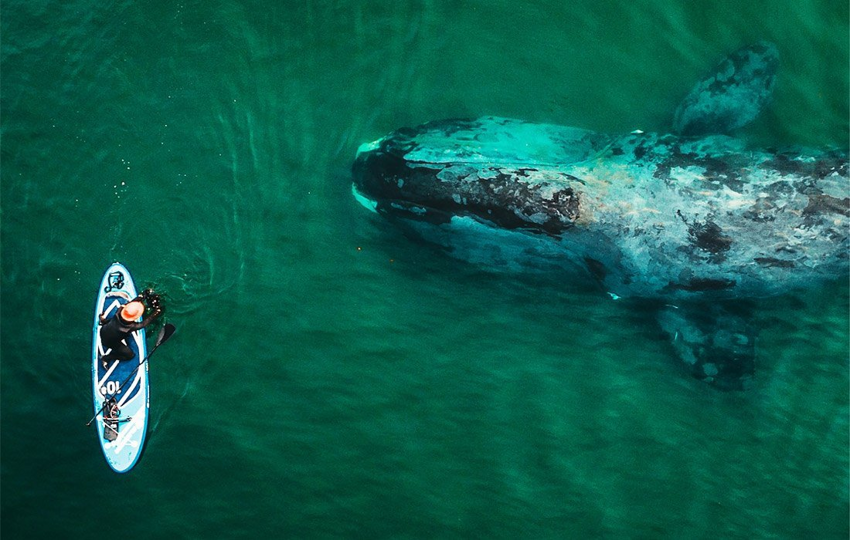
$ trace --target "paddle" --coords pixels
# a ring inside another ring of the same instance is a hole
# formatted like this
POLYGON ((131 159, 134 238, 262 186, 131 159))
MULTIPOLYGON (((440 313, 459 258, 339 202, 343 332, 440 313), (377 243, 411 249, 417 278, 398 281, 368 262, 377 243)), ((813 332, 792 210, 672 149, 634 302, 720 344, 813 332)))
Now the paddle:
POLYGON ((112 398, 113 398, 117 395, 136 373, 141 366, 152 356, 159 346, 169 339, 174 333, 176 329, 174 325, 167 322, 160 331, 157 337, 154 348, 150 352, 134 369, 126 379, 121 384, 115 392, 110 397, 106 399, 102 407, 96 413, 86 424, 88 427, 106 407, 112 398))

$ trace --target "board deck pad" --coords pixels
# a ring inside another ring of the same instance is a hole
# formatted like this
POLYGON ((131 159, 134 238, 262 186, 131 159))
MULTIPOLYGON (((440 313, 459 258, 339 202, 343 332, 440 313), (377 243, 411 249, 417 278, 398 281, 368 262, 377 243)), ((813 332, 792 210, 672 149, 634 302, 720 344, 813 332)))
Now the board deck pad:
POLYGON ((120 361, 112 360, 104 367, 101 359, 110 349, 104 350, 100 337, 99 314, 106 312, 106 319, 114 317, 120 307, 137 297, 137 292, 129 271, 117 261, 109 267, 101 280, 94 317, 92 358, 93 404, 96 414, 103 406, 106 398, 114 395, 119 409, 117 422, 104 417, 103 411, 97 414, 96 421, 98 436, 103 453, 112 470, 121 473, 129 471, 137 462, 143 450, 148 420, 149 394, 147 362, 143 364, 121 389, 122 384, 140 364, 147 354, 144 329, 134 332, 125 341, 135 354, 134 358, 120 361))

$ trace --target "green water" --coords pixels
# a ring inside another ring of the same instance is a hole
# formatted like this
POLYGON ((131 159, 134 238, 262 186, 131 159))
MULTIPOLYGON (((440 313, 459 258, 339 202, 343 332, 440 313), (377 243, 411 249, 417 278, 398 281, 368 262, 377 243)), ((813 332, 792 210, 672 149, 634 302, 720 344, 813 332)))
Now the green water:
POLYGON ((350 166, 357 146, 397 128, 439 118, 492 114, 607 131, 666 130, 679 99, 726 53, 759 39, 776 42, 783 58, 773 105, 745 135, 766 145, 848 145, 849 28, 847 1, 653 2, 296 2, 292 3, 31 1, 2 3, 0 102, 2 106, 2 395, 1 533, 5 538, 721 538, 848 538, 848 286, 840 284, 760 301, 756 314, 761 330, 755 387, 744 393, 721 393, 686 377, 648 315, 572 284, 570 276, 493 275, 412 240, 358 205, 350 195, 350 166), (91 427, 90 326, 98 281, 113 259, 127 264, 140 285, 154 285, 168 296, 168 318, 179 330, 151 361, 151 417, 148 446, 136 469, 124 476, 110 472, 91 427))

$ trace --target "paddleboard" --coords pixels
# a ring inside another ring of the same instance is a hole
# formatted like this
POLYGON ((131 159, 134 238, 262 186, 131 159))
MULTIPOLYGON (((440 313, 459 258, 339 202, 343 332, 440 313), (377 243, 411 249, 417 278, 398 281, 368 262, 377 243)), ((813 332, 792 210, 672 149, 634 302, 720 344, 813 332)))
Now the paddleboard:
POLYGON ((93 401, 98 437, 106 461, 115 472, 122 473, 129 471, 137 462, 143 450, 147 427, 149 407, 148 362, 140 366, 147 354, 144 328, 135 332, 124 341, 136 353, 132 360, 110 361, 105 368, 101 359, 110 349, 104 350, 100 337, 99 315, 105 312, 108 319, 116 315, 118 308, 136 298, 137 292, 130 273, 122 264, 115 262, 106 271, 100 283, 94 315, 92 361, 93 401), (110 396, 115 396, 115 404, 98 413, 110 396), (134 368, 137 372, 131 377, 134 368))

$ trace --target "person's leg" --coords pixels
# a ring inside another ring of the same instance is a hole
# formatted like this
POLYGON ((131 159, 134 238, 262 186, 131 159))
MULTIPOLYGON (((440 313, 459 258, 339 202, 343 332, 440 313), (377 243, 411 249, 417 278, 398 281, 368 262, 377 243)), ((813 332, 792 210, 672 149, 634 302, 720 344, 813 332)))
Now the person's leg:
POLYGON ((105 363, 115 360, 129 360, 135 357, 133 350, 122 341, 120 343, 113 347, 109 354, 105 355, 100 359, 105 363))

